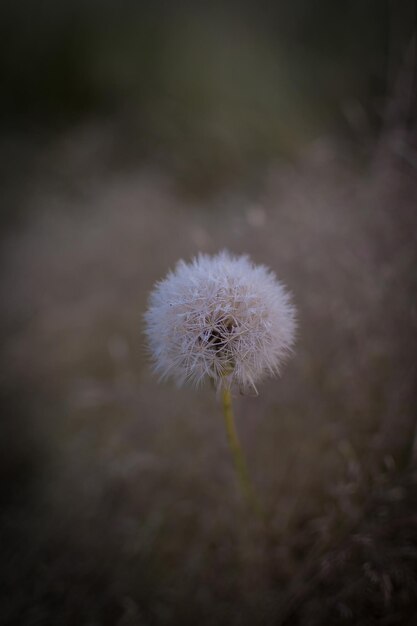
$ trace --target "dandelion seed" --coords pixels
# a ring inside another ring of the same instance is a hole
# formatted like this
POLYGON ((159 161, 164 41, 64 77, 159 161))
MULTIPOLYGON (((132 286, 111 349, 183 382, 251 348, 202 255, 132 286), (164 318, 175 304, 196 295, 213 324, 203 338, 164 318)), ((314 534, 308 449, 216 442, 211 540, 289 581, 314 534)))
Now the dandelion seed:
POLYGON ((295 323, 295 310, 288 293, 272 272, 264 266, 256 266, 245 256, 236 257, 225 251, 214 256, 200 255, 189 264, 180 261, 173 272, 155 286, 146 315, 146 333, 156 372, 163 378, 171 377, 180 385, 188 381, 197 385, 210 378, 217 386, 230 386, 234 383, 245 389, 251 386, 256 390, 256 384, 267 375, 279 373, 281 366, 290 353, 294 341, 295 323))

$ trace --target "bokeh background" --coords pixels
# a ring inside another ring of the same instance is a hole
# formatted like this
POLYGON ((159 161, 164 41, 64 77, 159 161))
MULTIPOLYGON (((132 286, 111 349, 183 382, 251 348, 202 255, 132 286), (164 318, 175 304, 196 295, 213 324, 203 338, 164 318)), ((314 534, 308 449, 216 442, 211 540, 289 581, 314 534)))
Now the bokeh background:
POLYGON ((9 625, 128 626, 190 625, 241 626, 417 623, 417 450, 416 437, 417 277, 416 6, 414 0, 270 1, 217 3, 108 0, 19 1, 0 5, 1 356, 0 623, 9 625), (198 391, 159 384, 151 372, 144 345, 142 317, 151 287, 180 259, 225 248, 270 266, 292 291, 299 311, 299 334, 295 355, 281 378, 263 383, 259 397, 236 396, 237 424, 254 481, 268 515, 265 524, 254 518, 241 498, 229 454, 218 401, 210 388, 198 391))

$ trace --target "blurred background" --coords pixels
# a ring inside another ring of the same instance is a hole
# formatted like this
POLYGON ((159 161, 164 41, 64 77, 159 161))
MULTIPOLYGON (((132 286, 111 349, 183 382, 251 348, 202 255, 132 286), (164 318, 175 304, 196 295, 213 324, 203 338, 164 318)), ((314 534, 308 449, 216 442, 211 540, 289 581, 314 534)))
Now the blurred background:
POLYGON ((181 2, 110 0, 21 1, 0 4, 1 396, 0 473, 0 623, 12 625, 245 625, 417 624, 417 439, 416 435, 417 221, 417 9, 414 0, 288 1, 181 2), (280 379, 264 382, 257 397, 236 396, 237 425, 255 485, 268 515, 265 524, 254 518, 241 499, 229 453, 218 401, 210 388, 197 391, 159 383, 151 373, 144 343, 142 318, 150 289, 180 259, 225 248, 270 266, 292 291, 300 316, 296 353, 280 379))

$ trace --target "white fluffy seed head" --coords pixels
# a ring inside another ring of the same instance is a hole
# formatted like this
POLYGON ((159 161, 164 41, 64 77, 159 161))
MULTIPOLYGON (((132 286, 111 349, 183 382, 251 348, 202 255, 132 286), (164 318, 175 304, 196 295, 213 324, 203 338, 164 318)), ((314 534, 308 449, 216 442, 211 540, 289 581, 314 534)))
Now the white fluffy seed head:
POLYGON ((198 384, 207 379, 211 379, 217 387, 236 383, 242 388, 252 387, 256 390, 256 383, 267 374, 277 374, 283 362, 290 352, 294 341, 295 327, 295 310, 289 294, 273 273, 264 266, 254 265, 247 256, 234 256, 225 251, 213 256, 201 254, 190 263, 179 261, 174 271, 156 285, 150 296, 149 306, 145 316, 147 340, 156 371, 163 377, 172 377, 180 385, 188 381, 198 384))

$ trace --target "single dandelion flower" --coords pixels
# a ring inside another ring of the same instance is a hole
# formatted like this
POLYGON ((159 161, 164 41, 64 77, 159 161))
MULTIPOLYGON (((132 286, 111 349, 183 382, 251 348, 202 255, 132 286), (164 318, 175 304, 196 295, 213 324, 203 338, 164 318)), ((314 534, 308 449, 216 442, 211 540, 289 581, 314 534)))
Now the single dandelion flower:
POLYGON ((288 293, 272 272, 264 266, 256 266, 245 256, 235 257, 224 251, 214 256, 200 255, 189 264, 180 261, 173 272, 156 285, 150 297, 149 307, 145 317, 147 325, 146 333, 155 368, 162 378, 171 377, 180 385, 188 381, 197 385, 210 378, 218 388, 235 384, 244 388, 251 386, 256 390, 256 385, 265 375, 278 373, 283 362, 290 352, 294 340, 295 322, 295 311, 288 293))
POLYGON ((156 285, 150 296, 149 306, 145 316, 147 340, 156 372, 163 378, 173 378, 179 385, 188 382, 198 385, 209 379, 221 392, 228 436, 237 471, 246 495, 254 502, 253 493, 234 425, 231 400, 231 389, 235 386, 241 389, 253 388, 257 394, 256 384, 269 374, 278 374, 292 348, 295 332, 295 310, 288 292, 271 271, 262 265, 254 265, 247 256, 234 256, 225 251, 213 256, 201 254, 190 263, 179 261, 174 271, 156 285))

